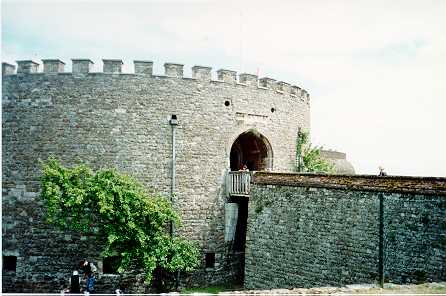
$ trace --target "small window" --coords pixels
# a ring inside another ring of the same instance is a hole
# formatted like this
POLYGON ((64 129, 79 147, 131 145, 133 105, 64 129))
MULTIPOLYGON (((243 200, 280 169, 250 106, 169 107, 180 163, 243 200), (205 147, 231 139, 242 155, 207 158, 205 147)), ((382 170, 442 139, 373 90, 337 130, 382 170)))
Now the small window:
POLYGON ((226 107, 230 106, 230 101, 226 100, 224 104, 226 105, 224 106, 228 106, 226 107))
POLYGON ((205 256, 205 264, 206 268, 214 268, 215 266, 215 253, 206 253, 205 256))
POLYGON ((117 256, 111 256, 109 257, 105 257, 103 260, 103 273, 106 274, 116 274, 118 273, 118 269, 120 262, 120 258, 117 256))
POLYGON ((16 272, 17 261, 17 257, 15 256, 3 256, 3 272, 16 272))

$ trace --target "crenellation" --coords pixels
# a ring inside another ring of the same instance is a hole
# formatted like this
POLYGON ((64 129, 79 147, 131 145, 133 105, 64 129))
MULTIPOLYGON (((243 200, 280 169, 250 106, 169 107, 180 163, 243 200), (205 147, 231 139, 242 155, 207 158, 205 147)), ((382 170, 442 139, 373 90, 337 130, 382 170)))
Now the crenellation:
POLYGON ((298 87, 297 86, 297 90, 296 95, 299 97, 303 96, 302 95, 302 88, 298 87))
POLYGON ((64 72, 65 63, 59 59, 42 59, 43 65, 43 72, 46 73, 60 73, 64 72))
POLYGON ((89 59, 72 59, 72 72, 77 74, 82 73, 87 73, 91 72, 94 62, 89 59))
POLYGON ((301 97, 304 101, 305 100, 309 101, 309 96, 308 92, 304 89, 302 89, 301 92, 301 97))
POLYGON ((280 81, 276 83, 277 88, 276 90, 285 94, 290 94, 291 92, 291 85, 288 83, 281 81, 280 81))
POLYGON ((18 60, 20 61, 16 61, 18 65, 17 72, 17 74, 26 74, 37 73, 39 68, 39 63, 35 62, 31 60, 18 60))
MULTIPOLYGON (((222 69, 216 71, 218 80, 212 80, 212 67, 196 65, 192 67, 192 80, 205 81, 220 83, 238 84, 265 90, 270 89, 275 91, 293 96, 299 97, 303 100, 309 100, 309 95, 306 91, 295 85, 291 86, 289 83, 281 81, 276 82, 276 80, 268 77, 264 77, 259 79, 257 75, 246 73, 239 74, 239 81, 237 81, 237 72, 232 70, 222 69)), ((134 60, 134 74, 127 75, 141 74, 149 76, 153 78, 184 78, 183 73, 184 64, 172 63, 168 62, 164 64, 165 71, 164 75, 153 75, 153 61, 145 60, 134 60)), ((64 72, 65 63, 59 59, 42 59, 44 68, 42 74, 51 74, 55 73, 62 74, 71 74, 64 72)), ((92 60, 84 58, 72 59, 72 74, 86 74, 91 73, 94 63, 92 60)), ((118 74, 125 75, 122 72, 123 61, 120 59, 103 59, 103 72, 96 74, 118 74)), ((21 74, 38 73, 39 64, 31 60, 22 60, 17 62, 17 74, 21 74)), ((15 66, 7 63, 2 63, 2 75, 13 75, 15 71, 15 66)))
POLYGON ((176 78, 182 78, 183 76, 183 69, 184 65, 183 64, 171 63, 165 63, 164 66, 165 70, 165 74, 167 77, 176 78))
POLYGON ((245 84, 249 86, 252 86, 257 87, 258 85, 258 76, 253 74, 243 73, 241 74, 239 74, 239 82, 245 84))
POLYGON ((122 73, 122 69, 123 61, 120 59, 103 59, 103 72, 106 73, 122 73))
POLYGON ((223 81, 227 83, 235 84, 237 82, 236 75, 237 77, 237 72, 235 71, 223 69, 221 69, 217 71, 217 74, 218 80, 223 81))
POLYGON ((153 75, 153 61, 138 60, 134 60, 134 68, 135 74, 143 74, 151 76, 153 75))
POLYGON ((212 67, 200 66, 197 65, 192 67, 192 78, 199 80, 210 81, 211 79, 211 73, 212 67))
POLYGON ((133 62, 135 69, 135 74, 143 74, 151 76, 153 75, 153 63, 152 61, 148 61, 136 60, 133 62))
POLYGON ((296 93, 297 91, 297 86, 293 85, 290 87, 290 95, 294 97, 298 95, 296 93))
POLYGON ((276 80, 268 77, 264 77, 259 79, 259 85, 262 87, 268 88, 269 89, 273 89, 273 91, 276 87, 276 80))
POLYGON ((11 75, 15 74, 15 72, 16 66, 5 62, 3 62, 2 65, 2 76, 11 75))

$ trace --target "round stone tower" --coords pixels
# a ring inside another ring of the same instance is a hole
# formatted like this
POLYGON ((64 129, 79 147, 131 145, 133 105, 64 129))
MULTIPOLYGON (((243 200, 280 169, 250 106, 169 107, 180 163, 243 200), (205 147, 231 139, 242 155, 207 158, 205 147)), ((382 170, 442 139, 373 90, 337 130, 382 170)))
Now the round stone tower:
MULTIPOLYGON (((202 266, 192 277, 193 282, 221 282, 243 277, 243 254, 249 184, 249 172, 235 172, 245 165, 249 170, 293 171, 295 163, 295 143, 299 127, 309 131, 310 113, 308 93, 299 87, 250 74, 241 74, 228 70, 217 70, 218 80, 211 80, 211 67, 193 66, 191 78, 183 77, 183 64, 165 63, 165 75, 152 75, 152 61, 134 61, 135 74, 121 74, 122 60, 103 60, 103 73, 90 73, 92 61, 87 59, 73 59, 72 72, 65 74, 62 60, 43 60, 43 72, 39 72, 39 64, 32 61, 18 61, 17 74, 13 65, 3 64, 2 162, 3 174, 3 254, 15 262, 15 272, 3 272, 3 290, 13 292, 57 292, 68 278, 74 265, 85 256, 98 263, 101 273, 104 268, 103 260, 93 238, 73 233, 62 233, 44 223, 42 217, 44 209, 38 198, 40 169, 39 162, 53 155, 68 167, 82 161, 95 168, 112 167, 133 176, 144 184, 173 199, 174 206, 179 210, 183 223, 177 233, 199 242, 202 252, 202 266)), ((97 285, 117 278, 103 274, 97 285)))
POLYGON ((321 150, 321 157, 327 160, 334 165, 335 173, 335 174, 348 175, 354 175, 355 171, 353 165, 348 161, 346 157, 346 153, 341 152, 332 150, 321 150))

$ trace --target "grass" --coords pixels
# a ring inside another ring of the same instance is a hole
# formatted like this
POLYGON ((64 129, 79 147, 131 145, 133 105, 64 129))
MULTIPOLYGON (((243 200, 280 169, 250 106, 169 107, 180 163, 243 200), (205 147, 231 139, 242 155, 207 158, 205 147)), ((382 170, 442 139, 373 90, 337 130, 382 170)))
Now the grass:
POLYGON ((229 288, 224 286, 209 286, 211 287, 207 287, 189 288, 185 289, 181 291, 181 294, 204 293, 209 294, 217 294, 220 292, 228 291, 229 288))
POLYGON ((181 294, 187 294, 198 293, 217 294, 220 292, 222 292, 225 290, 221 287, 206 287, 202 288, 195 288, 185 289, 181 291, 181 294))

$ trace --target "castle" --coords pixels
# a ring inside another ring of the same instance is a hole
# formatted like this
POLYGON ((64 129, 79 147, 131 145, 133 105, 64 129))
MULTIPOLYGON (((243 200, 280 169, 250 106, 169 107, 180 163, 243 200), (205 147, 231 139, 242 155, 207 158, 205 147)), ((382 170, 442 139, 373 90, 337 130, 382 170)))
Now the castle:
MULTIPOLYGON (((192 67, 192 78, 183 77, 183 64, 165 63, 165 76, 154 75, 152 61, 134 61, 134 74, 122 73, 123 61, 103 59, 103 73, 91 73, 93 62, 88 59, 72 59, 72 73, 64 72, 65 63, 57 59, 43 60, 43 72, 39 72, 39 64, 33 61, 18 61, 17 74, 14 66, 3 62, 3 142, 3 254, 5 262, 13 267, 3 273, 3 291, 26 292, 58 291, 78 260, 85 256, 98 263, 102 272, 104 263, 91 239, 74 234, 63 234, 42 222, 43 207, 38 199, 40 170, 39 161, 53 155, 69 166, 81 161, 96 167, 114 167, 135 177, 144 184, 173 199, 174 206, 179 210, 184 224, 177 233, 199 242, 202 253, 202 267, 194 275, 194 282, 219 283, 236 279, 243 280, 243 266, 249 187, 249 181, 238 170, 245 164, 250 171, 293 171, 295 164, 295 146, 298 129, 310 130, 310 109, 309 94, 302 88, 269 78, 259 78, 251 74, 241 74, 228 70, 217 70, 218 80, 211 80, 211 67, 197 66, 192 67)), ((115 275, 108 276, 105 271, 100 281, 115 280, 115 275)))
POLYGON ((43 222, 44 206, 38 197, 40 169, 39 162, 54 154, 67 167, 83 161, 95 168, 114 167, 133 176, 146 185, 171 198, 184 223, 176 233, 199 242, 202 256, 201 267, 191 275, 183 275, 183 284, 209 284, 239 281, 246 288, 258 289, 323 286, 391 281, 405 283, 446 280, 446 178, 351 175, 353 169, 342 153, 326 151, 322 154, 338 166, 338 175, 294 174, 297 131, 310 129, 310 103, 308 93, 299 87, 250 74, 241 74, 228 70, 217 70, 217 80, 212 80, 211 67, 193 66, 191 79, 183 77, 183 64, 165 63, 165 76, 153 75, 153 62, 134 60, 135 74, 121 74, 123 62, 119 60, 103 60, 103 73, 91 73, 92 60, 73 58, 72 73, 64 73, 64 61, 43 59, 43 72, 38 71, 39 65, 32 61, 18 61, 18 67, 4 63, 2 69, 2 162, 3 292, 59 292, 79 259, 85 257, 99 264, 100 277, 97 292, 111 292, 119 286, 126 285, 126 292, 145 292, 144 278, 136 271, 120 276, 111 268, 111 258, 102 258, 93 236, 83 236, 77 233, 63 233, 43 222), (238 171, 246 165, 250 172, 238 171))

